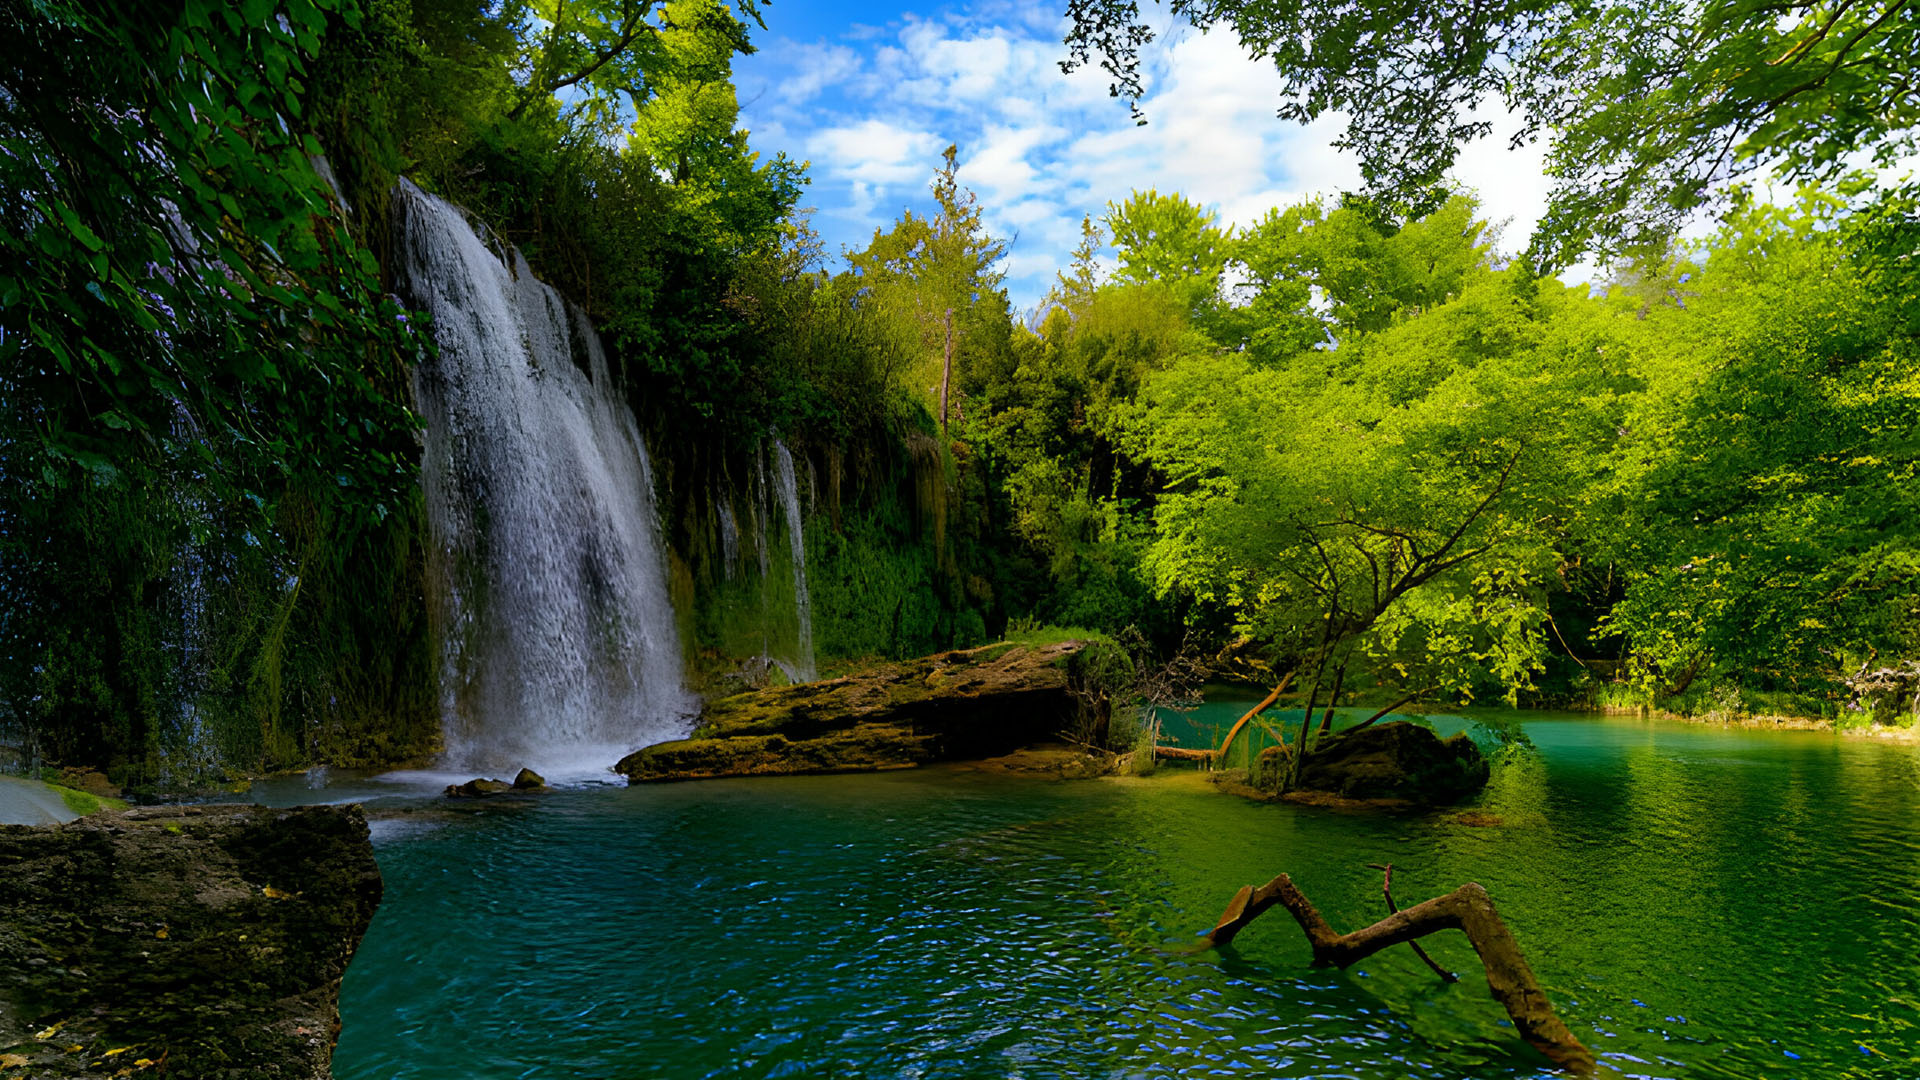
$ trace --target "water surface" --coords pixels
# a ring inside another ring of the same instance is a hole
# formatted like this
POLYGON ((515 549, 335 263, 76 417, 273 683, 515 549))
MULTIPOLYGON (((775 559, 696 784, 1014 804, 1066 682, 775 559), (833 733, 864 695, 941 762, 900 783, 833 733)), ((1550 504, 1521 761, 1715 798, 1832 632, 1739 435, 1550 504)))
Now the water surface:
POLYGON ((1495 1077, 1550 1075, 1547 1064, 1515 1038, 1460 934, 1428 938, 1429 952, 1465 978, 1444 986, 1403 948, 1344 972, 1312 968, 1299 930, 1277 910, 1221 952, 1186 952, 1237 887, 1286 870, 1340 930, 1383 915, 1374 862, 1392 862, 1403 906, 1475 880, 1488 887, 1569 1026, 1625 1076, 1748 1078, 1920 1077, 1920 748, 1804 733, 1755 733, 1629 720, 1536 716, 1526 724, 1539 756, 1502 770, 1474 806, 1505 824, 1470 828, 1445 815, 1360 815, 1239 801, 1182 772, 1135 780, 1053 783, 954 770, 562 791, 526 808, 491 805, 447 823, 385 823, 375 832, 387 897, 344 982, 339 1080, 453 1077, 1495 1077))

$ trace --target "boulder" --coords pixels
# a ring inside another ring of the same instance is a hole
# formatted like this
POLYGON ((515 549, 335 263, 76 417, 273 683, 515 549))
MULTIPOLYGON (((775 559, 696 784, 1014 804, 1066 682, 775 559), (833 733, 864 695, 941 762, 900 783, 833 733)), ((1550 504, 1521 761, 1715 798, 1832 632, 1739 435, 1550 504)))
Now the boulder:
MULTIPOLYGON (((1326 793, 1348 799, 1374 800, 1387 799, 1425 805, 1452 802, 1484 788, 1489 776, 1489 763, 1464 733, 1443 740, 1430 729, 1405 721, 1393 721, 1323 737, 1306 753, 1295 790, 1326 793)), ((1284 772, 1284 758, 1276 756, 1270 763, 1266 752, 1256 768, 1256 785, 1273 791, 1284 772)))
POLYGON ((511 785, 512 789, 522 791, 547 791, 547 783, 541 775, 527 768, 523 767, 516 775, 511 785))
POLYGON ((0 828, 0 1045, 6 1076, 100 1078, 154 1073, 181 1080, 248 1078, 271 1080, 326 1080, 338 1027, 337 994, 342 976, 379 903, 383 887, 359 806, 284 809, 229 805, 152 808, 100 813, 62 825, 0 828))
POLYGON ((614 768, 632 783, 752 775, 818 773, 906 768, 937 761, 983 759, 1054 739, 1065 730, 1098 730, 1105 702, 1082 691, 1081 665, 1087 644, 1073 640, 1040 647, 1002 644, 890 664, 838 679, 751 691, 708 702, 691 738, 649 746, 622 759, 614 768))
POLYGON ((498 779, 476 778, 463 784, 449 785, 443 793, 449 798, 483 798, 507 793, 515 789, 515 785, 498 779))

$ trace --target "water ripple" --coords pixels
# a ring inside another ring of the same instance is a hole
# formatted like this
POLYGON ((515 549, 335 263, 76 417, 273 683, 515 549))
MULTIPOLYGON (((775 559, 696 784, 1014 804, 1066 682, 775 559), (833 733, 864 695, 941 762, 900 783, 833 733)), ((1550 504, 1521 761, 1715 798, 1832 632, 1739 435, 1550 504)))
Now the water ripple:
POLYGON ((1540 759, 1500 773, 1477 808, 1508 824, 1474 829, 1420 816, 1363 817, 1243 803, 1176 776, 1143 782, 1052 784, 940 772, 561 792, 531 811, 379 834, 388 897, 344 984, 340 1080, 446 1077, 1205 1077, 1502 1078, 1552 1075, 1488 997, 1473 951, 1457 934, 1428 939, 1429 951, 1464 981, 1440 985, 1406 949, 1380 953, 1348 973, 1314 969, 1292 921, 1272 916, 1217 953, 1188 951, 1236 887, 1286 869, 1339 928, 1357 927, 1384 914, 1371 862, 1392 861, 1403 905, 1475 879, 1491 890, 1564 1018, 1623 1076, 1920 1076, 1920 967, 1911 960, 1920 910, 1920 776, 1908 748, 1625 722, 1573 720, 1530 724, 1540 759))

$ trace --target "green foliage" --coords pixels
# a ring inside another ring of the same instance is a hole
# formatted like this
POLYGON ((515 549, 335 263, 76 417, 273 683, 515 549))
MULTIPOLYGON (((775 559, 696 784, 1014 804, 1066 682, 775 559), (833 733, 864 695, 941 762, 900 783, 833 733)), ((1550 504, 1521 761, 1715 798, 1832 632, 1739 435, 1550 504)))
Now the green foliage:
POLYGON ((1920 427, 1920 369, 1911 260, 1885 257, 1860 241, 1868 231, 1888 227, 1884 218, 1842 219, 1835 200, 1811 197, 1792 209, 1745 205, 1713 239, 1658 273, 1677 298, 1647 312, 1648 350, 1667 370, 1660 395, 1647 397, 1631 420, 1620 472, 1626 526, 1611 547, 1635 572, 1607 625, 1632 647, 1634 681, 1656 697, 1684 692, 1695 678, 1717 671, 1738 671, 1760 688, 1780 689, 1820 682, 1875 655, 1911 656, 1920 643, 1912 599, 1920 585, 1920 503, 1915 503, 1915 433, 1920 427))
MULTIPOLYGON (((344 230, 308 160, 318 144, 295 133, 301 117, 300 82, 335 4, 299 1, 286 5, 189 3, 176 10, 140 5, 40 5, 31 13, 13 9, 7 30, 19 44, 0 65, 0 179, 10 192, 0 244, 0 348, 16 413, 29 413, 46 458, 41 477, 51 485, 169 459, 199 471, 223 495, 264 504, 296 470, 333 476, 345 499, 378 515, 411 488, 408 413, 390 393, 423 345, 380 289, 376 266, 344 230)), ((352 23, 358 11, 341 6, 337 16, 352 23)))
POLYGON ((84 817, 104 809, 111 810, 125 810, 129 805, 126 801, 116 798, 100 796, 55 784, 47 784, 51 789, 59 794, 65 806, 73 813, 84 817))
POLYGON ((931 186, 938 211, 931 217, 917 216, 909 209, 889 231, 876 230, 866 250, 846 253, 849 269, 835 285, 857 305, 894 325, 895 340, 919 360, 904 373, 913 391, 924 390, 943 431, 948 423, 950 397, 975 391, 1007 366, 1010 311, 999 262, 1005 257, 1006 243, 987 234, 976 195, 957 184, 957 147, 949 147, 931 186))
POLYGON ((1109 204, 1104 222, 1120 257, 1116 279, 1137 284, 1157 283, 1172 292, 1187 313, 1202 316, 1220 302, 1221 278, 1231 251, 1232 231, 1215 228, 1213 215, 1178 194, 1163 196, 1151 190, 1133 193, 1123 204, 1109 204))
MULTIPOLYGON (((297 758, 310 745, 280 724, 289 694, 322 688, 289 676, 281 656, 331 657, 298 636, 294 604, 317 542, 296 523, 325 521, 329 544, 344 552, 392 527, 414 503, 414 422, 404 403, 409 369, 428 341, 382 291, 379 269, 310 163, 319 145, 302 131, 313 102, 305 88, 324 34, 366 25, 354 3, 40 6, 3 13, 17 42, 0 67, 0 173, 15 196, 0 211, 0 395, 7 418, 1 571, 5 576, 0 710, 43 757, 112 768, 125 780, 147 780, 169 758, 183 780, 217 746, 258 762, 275 743, 297 758)), ((367 623, 405 615, 355 609, 367 623)))
MULTIPOLYGON (((1347 116, 1347 129, 1336 145, 1357 151, 1369 190, 1396 213, 1415 216, 1437 205, 1461 144, 1488 135, 1493 124, 1472 111, 1494 99, 1527 118, 1521 140, 1551 133, 1550 171, 1558 180, 1534 247, 1539 266, 1565 265, 1590 247, 1607 256, 1664 239, 1725 180, 1769 165, 1789 180, 1833 180, 1847 168, 1846 154, 1865 150, 1884 166, 1911 152, 1920 108, 1911 92, 1920 50, 1920 11, 1902 0, 1862 4, 1797 0, 1773 5, 1724 0, 1699 5, 1623 3, 1570 4, 1509 0, 1475 8, 1470 19, 1450 7, 1381 3, 1271 3, 1264 0, 1169 0, 1172 14, 1202 29, 1229 25, 1252 57, 1272 60, 1284 83, 1279 117, 1305 122, 1331 111, 1347 116)), ((1154 35, 1133 0, 1070 0, 1069 68, 1097 61, 1114 77, 1113 93, 1136 100, 1143 94, 1138 51, 1154 35)))

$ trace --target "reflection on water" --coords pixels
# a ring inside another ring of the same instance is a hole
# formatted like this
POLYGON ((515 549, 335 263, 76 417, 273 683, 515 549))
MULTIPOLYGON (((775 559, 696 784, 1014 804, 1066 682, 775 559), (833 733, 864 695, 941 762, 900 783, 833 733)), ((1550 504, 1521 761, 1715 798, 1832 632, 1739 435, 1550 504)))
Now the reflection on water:
POLYGON ((1313 970, 1296 926, 1276 912, 1219 953, 1187 951, 1236 887, 1286 869, 1340 929, 1383 915, 1373 863, 1391 861, 1403 905, 1477 879, 1491 891, 1570 1027, 1624 1075, 1671 1077, 1883 1077, 1920 1075, 1920 750, 1797 733, 1772 735, 1630 721, 1541 717, 1528 722, 1539 758, 1501 771, 1476 806, 1506 824, 1472 829, 1441 815, 1359 815, 1248 803, 1216 793, 1191 773, 1063 785, 948 771, 565 791, 533 806, 378 834, 388 896, 344 984, 340 1080, 412 1077, 1504 1077, 1548 1074, 1545 1063, 1515 1039, 1459 934, 1427 939, 1435 959, 1468 977, 1443 986, 1405 949, 1381 954, 1349 972, 1313 970))

